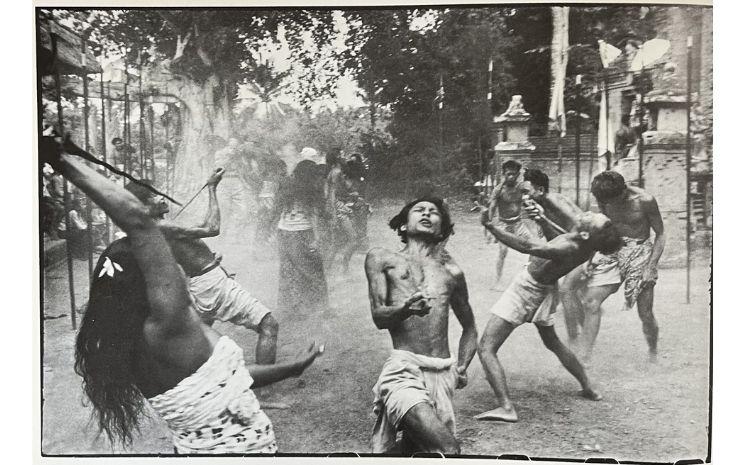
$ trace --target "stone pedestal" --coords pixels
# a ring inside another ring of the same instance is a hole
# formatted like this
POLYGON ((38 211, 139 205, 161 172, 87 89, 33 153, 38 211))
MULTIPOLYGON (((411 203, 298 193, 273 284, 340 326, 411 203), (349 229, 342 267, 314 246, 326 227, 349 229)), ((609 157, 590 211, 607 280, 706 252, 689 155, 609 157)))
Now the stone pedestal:
POLYGON ((686 240, 686 120, 685 96, 675 91, 649 93, 646 100, 651 114, 651 130, 643 133, 644 149, 643 175, 645 190, 656 197, 664 224, 667 241, 660 265, 678 267, 685 266, 686 240))
POLYGON ((493 121, 497 142, 494 148, 495 153, 494 158, 494 165, 498 171, 503 163, 508 160, 515 160, 522 164, 528 159, 535 149, 535 147, 528 139, 529 123, 533 116, 524 110, 520 95, 514 95, 508 108, 502 115, 495 117, 493 121))

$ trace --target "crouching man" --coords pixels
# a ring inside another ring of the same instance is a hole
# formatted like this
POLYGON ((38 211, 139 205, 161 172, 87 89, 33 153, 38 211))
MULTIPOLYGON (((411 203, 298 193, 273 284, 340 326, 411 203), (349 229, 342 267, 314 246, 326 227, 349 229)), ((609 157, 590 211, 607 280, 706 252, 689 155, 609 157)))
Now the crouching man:
POLYGON ((497 398, 498 407, 476 416, 480 420, 517 421, 517 413, 508 395, 505 374, 497 356, 499 349, 517 326, 529 322, 535 324, 544 345, 555 354, 564 367, 578 380, 582 388, 581 395, 592 400, 600 400, 601 396, 592 386, 583 367, 575 356, 559 339, 554 328, 554 316, 555 306, 551 300, 556 294, 557 281, 576 267, 590 258, 595 252, 612 253, 620 247, 621 241, 611 222, 605 215, 589 212, 583 213, 578 217, 577 224, 570 232, 552 237, 547 244, 525 239, 497 227, 490 221, 487 208, 482 206, 481 222, 499 241, 516 250, 531 255, 527 267, 521 272, 515 275, 511 283, 491 310, 492 314, 479 345, 479 356, 490 384, 497 398))

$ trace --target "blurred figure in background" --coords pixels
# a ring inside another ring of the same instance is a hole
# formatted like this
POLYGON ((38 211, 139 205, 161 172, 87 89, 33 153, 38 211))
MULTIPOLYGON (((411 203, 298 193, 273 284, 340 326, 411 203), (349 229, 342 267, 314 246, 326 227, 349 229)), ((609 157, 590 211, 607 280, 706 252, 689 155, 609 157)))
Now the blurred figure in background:
POLYGON ((323 193, 319 179, 318 165, 309 160, 303 160, 298 163, 289 179, 281 187, 277 195, 275 214, 279 216, 277 239, 279 263, 278 309, 289 312, 324 311, 328 306, 327 286, 319 246, 320 238, 318 226, 318 219, 324 207, 323 193))
POLYGON ((221 207, 223 214, 221 222, 221 237, 236 240, 245 226, 248 218, 249 190, 248 186, 241 175, 242 165, 242 154, 239 148, 239 141, 232 136, 228 141, 226 146, 215 152, 215 168, 220 167, 225 170, 218 196, 218 201, 221 207))
POLYGON ((86 260, 88 256, 88 225, 85 219, 85 202, 86 200, 84 196, 75 196, 70 203, 69 210, 67 214, 69 219, 69 230, 65 221, 61 222, 58 232, 59 237, 65 239, 73 257, 80 260, 86 260))
POLYGON ((285 162, 279 158, 272 156, 262 158, 259 164, 259 170, 261 182, 261 186, 258 193, 255 240, 258 243, 269 243, 274 235, 272 217, 275 207, 276 196, 280 185, 284 182, 287 175, 287 170, 285 162))

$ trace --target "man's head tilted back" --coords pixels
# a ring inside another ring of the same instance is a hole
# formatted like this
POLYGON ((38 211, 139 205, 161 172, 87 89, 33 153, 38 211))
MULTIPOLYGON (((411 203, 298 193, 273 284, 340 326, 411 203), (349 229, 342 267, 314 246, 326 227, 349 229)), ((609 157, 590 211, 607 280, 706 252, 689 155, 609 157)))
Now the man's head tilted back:
POLYGON ((453 224, 447 207, 441 198, 432 196, 427 196, 416 199, 404 206, 400 212, 389 221, 389 225, 401 238, 401 242, 408 243, 409 237, 421 237, 425 242, 439 243, 446 239, 453 234, 453 224))

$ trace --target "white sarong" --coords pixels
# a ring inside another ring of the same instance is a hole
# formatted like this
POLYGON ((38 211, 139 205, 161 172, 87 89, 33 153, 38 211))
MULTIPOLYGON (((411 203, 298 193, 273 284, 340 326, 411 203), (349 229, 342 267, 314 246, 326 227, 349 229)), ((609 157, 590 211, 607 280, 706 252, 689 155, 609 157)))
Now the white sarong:
POLYGON ((543 284, 537 282, 525 267, 520 273, 515 276, 510 284, 492 308, 490 312, 516 326, 529 322, 542 326, 554 326, 554 315, 556 308, 555 302, 557 294, 557 284, 543 284))
POLYGON ((172 433, 175 450, 178 454, 197 454, 254 453, 271 454, 277 451, 272 423, 262 410, 251 388, 253 381, 244 362, 242 349, 229 337, 223 335, 215 345, 212 355, 195 373, 179 382, 175 387, 148 400, 154 409, 166 422, 172 433))
POLYGON ((426 402, 434 408, 439 419, 455 434, 455 418, 452 401, 456 384, 455 361, 452 357, 447 359, 429 357, 402 350, 393 350, 390 357, 385 363, 378 380, 373 388, 374 400, 373 411, 377 416, 372 439, 372 453, 386 453, 395 447, 397 433, 401 426, 401 421, 409 410, 419 403, 426 402))

